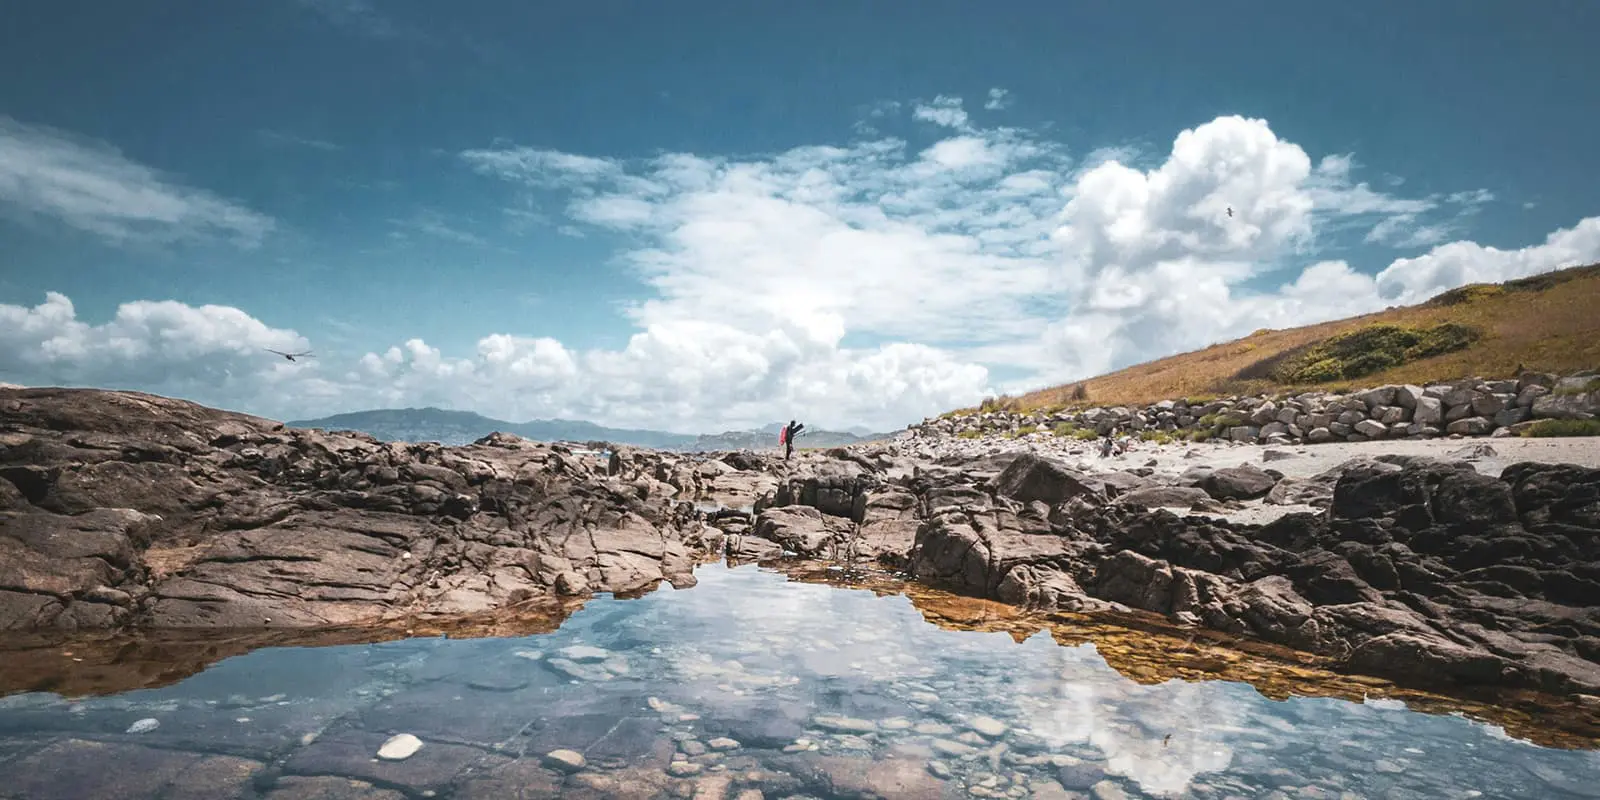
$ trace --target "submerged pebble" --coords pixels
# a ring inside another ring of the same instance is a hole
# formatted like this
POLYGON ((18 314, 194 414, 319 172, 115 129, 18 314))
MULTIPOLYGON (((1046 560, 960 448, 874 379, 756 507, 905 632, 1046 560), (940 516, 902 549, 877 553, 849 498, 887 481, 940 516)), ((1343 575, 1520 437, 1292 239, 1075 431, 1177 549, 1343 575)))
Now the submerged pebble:
POLYGON ((403 760, 409 758, 422 748, 423 742, 414 735, 406 733, 393 736, 382 745, 377 752, 377 757, 384 760, 403 760))
POLYGON ((558 749, 545 755, 545 765, 560 772, 573 773, 583 769, 587 762, 583 754, 567 749, 558 749))
POLYGON ((134 722, 127 728, 126 732, 130 734, 140 734, 149 732, 158 728, 160 723, 157 719, 151 718, 144 718, 134 722))

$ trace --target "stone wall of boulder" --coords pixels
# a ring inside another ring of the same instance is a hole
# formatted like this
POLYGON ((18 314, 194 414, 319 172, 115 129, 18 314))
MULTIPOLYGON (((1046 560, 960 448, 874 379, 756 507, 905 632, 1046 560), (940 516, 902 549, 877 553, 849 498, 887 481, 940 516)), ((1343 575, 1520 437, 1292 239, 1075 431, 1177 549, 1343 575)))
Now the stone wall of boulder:
POLYGON ((1478 377, 1431 385, 1388 385, 1350 393, 1311 392, 1282 396, 1231 397, 1202 402, 1167 400, 1144 406, 1099 407, 1076 411, 993 411, 928 420, 911 428, 915 436, 1012 435, 1050 437, 1062 426, 1098 433, 1164 431, 1177 435, 1202 435, 1242 443, 1291 444, 1450 436, 1511 436, 1542 419, 1592 419, 1600 417, 1600 371, 1588 371, 1566 376, 1526 372, 1513 379, 1486 380, 1478 377))

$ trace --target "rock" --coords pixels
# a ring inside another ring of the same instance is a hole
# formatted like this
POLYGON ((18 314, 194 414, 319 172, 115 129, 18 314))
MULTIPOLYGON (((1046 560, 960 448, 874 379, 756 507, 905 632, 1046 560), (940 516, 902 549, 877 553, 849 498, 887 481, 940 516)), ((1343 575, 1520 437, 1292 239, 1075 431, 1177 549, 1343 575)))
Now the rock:
POLYGON ((812 724, 821 729, 839 733, 868 733, 876 731, 877 727, 873 721, 831 714, 825 714, 812 717, 812 724))
POLYGON ((568 749, 557 749, 546 754, 543 760, 545 766, 556 771, 570 774, 582 770, 586 765, 586 759, 581 753, 568 749))
POLYGON ((1119 505, 1135 505, 1150 508, 1177 508, 1188 509, 1197 505, 1209 504, 1212 498, 1204 489, 1176 486, 1168 487, 1153 487, 1135 490, 1117 497, 1114 502, 1119 505))
POLYGON ((1378 439, 1382 438, 1387 434, 1388 430, 1387 426, 1383 423, 1372 419, 1365 419, 1353 425, 1353 431, 1371 439, 1378 439))
POLYGON ((376 754, 379 759, 391 761, 396 761, 408 759, 423 747, 423 742, 414 735, 407 733, 402 733, 394 736, 385 741, 376 754))
POLYGON ((1078 497, 1092 494, 1090 488, 1082 482, 1077 474, 1058 462, 1027 453, 1018 457, 998 475, 995 481, 996 490, 999 494, 1023 502, 1040 501, 1053 505, 1078 497))
POLYGON ((1430 396, 1418 397, 1413 411, 1412 420, 1415 424, 1423 425, 1438 426, 1444 421, 1444 413, 1443 402, 1439 398, 1430 396))
POLYGON ((966 722, 971 729, 987 739, 993 740, 1003 737, 1010 728, 1002 722, 989 716, 978 716, 971 719, 966 722))
POLYGON ((1486 435, 1495 428, 1493 421, 1480 416, 1469 416, 1452 422, 1446 426, 1446 431, 1451 434, 1458 434, 1472 436, 1486 435))
POLYGON ((1278 480, 1271 475, 1253 466, 1243 466, 1215 470, 1201 482, 1201 487, 1214 499, 1257 499, 1268 494, 1278 480))
POLYGON ((15 501, 0 497, 0 562, 25 571, 14 578, 37 599, 23 603, 0 591, 0 629, 82 628, 228 628, 349 626, 413 615, 473 613, 594 592, 640 592, 666 581, 690 583, 692 564, 713 549, 696 520, 665 499, 615 482, 636 470, 666 463, 657 453, 618 454, 616 479, 601 476, 559 447, 496 434, 464 447, 380 442, 363 434, 292 429, 258 418, 137 393, 48 388, 0 390, 0 427, 29 444, 0 448, 0 483, 17 488, 15 501))
POLYGON ((127 728, 126 733, 131 734, 138 734, 147 733, 156 730, 160 724, 158 720, 154 718, 143 718, 134 722, 127 728))

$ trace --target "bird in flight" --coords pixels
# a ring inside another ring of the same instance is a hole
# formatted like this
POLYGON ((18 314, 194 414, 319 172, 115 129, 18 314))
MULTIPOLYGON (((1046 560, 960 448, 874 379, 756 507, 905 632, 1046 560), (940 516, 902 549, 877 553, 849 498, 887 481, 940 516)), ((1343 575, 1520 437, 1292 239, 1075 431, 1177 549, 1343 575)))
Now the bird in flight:
POLYGON ((263 348, 270 352, 282 356, 293 363, 297 358, 313 356, 312 351, 307 351, 296 353, 286 353, 268 348, 263 348))
POLYGON ((1233 215, 1233 211, 1231 207, 1232 206, 1226 208, 1227 215, 1231 218, 1233 215))

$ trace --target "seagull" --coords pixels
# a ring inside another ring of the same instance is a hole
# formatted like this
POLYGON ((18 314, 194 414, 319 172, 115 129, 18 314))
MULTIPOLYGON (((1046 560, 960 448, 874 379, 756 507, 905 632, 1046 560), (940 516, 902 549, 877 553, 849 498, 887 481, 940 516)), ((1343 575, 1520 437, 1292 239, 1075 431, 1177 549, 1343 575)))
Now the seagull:
POLYGON ((1231 207, 1232 206, 1226 208, 1227 215, 1231 218, 1233 215, 1233 211, 1231 207))
POLYGON ((268 348, 263 348, 270 352, 282 356, 292 363, 298 358, 303 357, 308 357, 313 355, 311 351, 307 351, 296 353, 286 353, 268 348))

